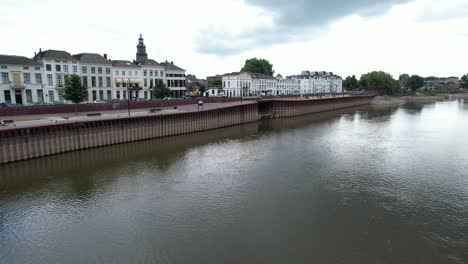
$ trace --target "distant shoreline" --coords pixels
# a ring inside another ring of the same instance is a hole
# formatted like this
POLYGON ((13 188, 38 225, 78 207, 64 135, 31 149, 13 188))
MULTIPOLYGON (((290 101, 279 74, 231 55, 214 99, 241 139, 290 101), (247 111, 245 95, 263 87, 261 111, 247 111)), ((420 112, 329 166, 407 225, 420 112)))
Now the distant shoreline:
POLYGON ((401 96, 377 96, 371 101, 371 105, 400 105, 404 104, 408 102, 424 102, 449 100, 453 99, 464 98, 468 99, 468 93, 461 93, 459 94, 450 94, 452 95, 447 94, 433 95, 434 96, 428 95, 423 95, 401 96))

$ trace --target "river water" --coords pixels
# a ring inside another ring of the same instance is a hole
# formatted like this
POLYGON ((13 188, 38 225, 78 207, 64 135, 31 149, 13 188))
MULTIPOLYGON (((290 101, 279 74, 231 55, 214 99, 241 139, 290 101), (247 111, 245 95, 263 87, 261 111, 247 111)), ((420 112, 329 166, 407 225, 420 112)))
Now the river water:
POLYGON ((455 101, 377 108, 369 106, 296 118, 275 120, 200 133, 70 153, 0 166, 0 263, 355 263, 359 264, 394 263, 468 263, 468 102, 455 101))

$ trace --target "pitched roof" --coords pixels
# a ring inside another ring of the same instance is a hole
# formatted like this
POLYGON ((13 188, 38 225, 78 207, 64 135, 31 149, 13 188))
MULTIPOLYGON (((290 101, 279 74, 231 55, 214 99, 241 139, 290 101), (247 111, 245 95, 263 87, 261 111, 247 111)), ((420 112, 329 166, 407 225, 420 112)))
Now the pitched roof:
POLYGON ((135 68, 139 68, 141 67, 136 64, 126 60, 114 60, 113 59, 112 64, 114 67, 118 67, 135 68))
POLYGON ((77 54, 73 56, 75 58, 81 62, 84 63, 104 64, 112 64, 111 62, 104 57, 99 54, 95 53, 80 53, 82 54, 77 54))
POLYGON ((160 65, 165 67, 167 71, 168 70, 183 71, 185 71, 185 70, 181 68, 170 62, 166 62, 168 61, 160 63, 160 65))
POLYGON ((25 65, 38 66, 42 66, 41 64, 29 58, 23 56, 9 55, 0 55, 0 64, 19 65, 25 65))
POLYGON ((139 64, 139 65, 148 66, 159 66, 160 64, 156 61, 152 59, 148 59, 146 60, 139 64))
POLYGON ((69 53, 65 51, 55 50, 48 50, 44 51, 41 51, 33 58, 37 60, 44 59, 49 59, 67 61, 77 61, 77 59, 75 58, 69 53))

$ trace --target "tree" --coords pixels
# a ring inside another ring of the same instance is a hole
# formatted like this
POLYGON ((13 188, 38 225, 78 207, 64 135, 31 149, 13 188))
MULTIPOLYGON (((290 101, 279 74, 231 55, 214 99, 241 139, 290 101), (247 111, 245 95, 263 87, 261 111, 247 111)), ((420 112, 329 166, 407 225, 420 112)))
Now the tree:
POLYGON ((273 66, 268 60, 264 59, 263 59, 254 58, 246 60, 244 67, 241 70, 241 72, 248 72, 264 74, 266 75, 273 76, 274 73, 273 66))
POLYGON ((206 88, 205 85, 201 84, 199 86, 199 91, 198 89, 199 95, 204 96, 202 95, 206 92, 206 88))
POLYGON ((406 89, 407 87, 407 83, 409 78, 410 78, 409 74, 408 74, 404 73, 406 74, 401 74, 399 77, 399 84, 401 89, 406 89))
POLYGON ((343 84, 347 90, 353 91, 354 90, 358 90, 360 86, 359 85, 359 81, 357 80, 355 75, 351 75, 353 76, 349 76, 344 80, 343 84))
POLYGON ((164 97, 169 97, 171 93, 170 89, 168 88, 162 80, 158 79, 155 84, 153 92, 155 97, 159 99, 166 98, 164 97))
POLYGON ((222 86, 222 80, 215 80, 211 82, 211 85, 214 86, 222 86))
POLYGON ((377 91, 381 93, 389 94, 393 94, 398 88, 398 84, 391 74, 380 71, 375 71, 362 75, 359 82, 360 86, 365 90, 370 91, 377 91))
POLYGON ((412 90, 413 91, 415 91, 420 88, 424 86, 425 82, 424 83, 424 78, 420 76, 416 75, 412 75, 409 79, 408 77, 407 84, 408 88, 412 90))
POLYGON ((73 74, 66 79, 64 91, 64 98, 69 101, 71 101, 76 104, 84 101, 88 98, 88 94, 87 89, 86 87, 82 85, 81 78, 79 75, 73 74))
POLYGON ((466 74, 462 76, 460 82, 460 87, 466 89, 468 89, 468 74, 466 74))

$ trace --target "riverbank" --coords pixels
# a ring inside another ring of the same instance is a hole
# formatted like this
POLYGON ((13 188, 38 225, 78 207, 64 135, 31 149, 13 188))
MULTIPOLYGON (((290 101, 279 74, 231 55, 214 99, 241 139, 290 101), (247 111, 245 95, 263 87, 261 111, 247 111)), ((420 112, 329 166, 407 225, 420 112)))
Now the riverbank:
POLYGON ((458 99, 468 99, 468 93, 462 93, 458 94, 446 94, 426 95, 422 95, 400 96, 377 96, 371 101, 370 105, 400 105, 404 104, 408 102, 429 102, 449 100, 458 99))

